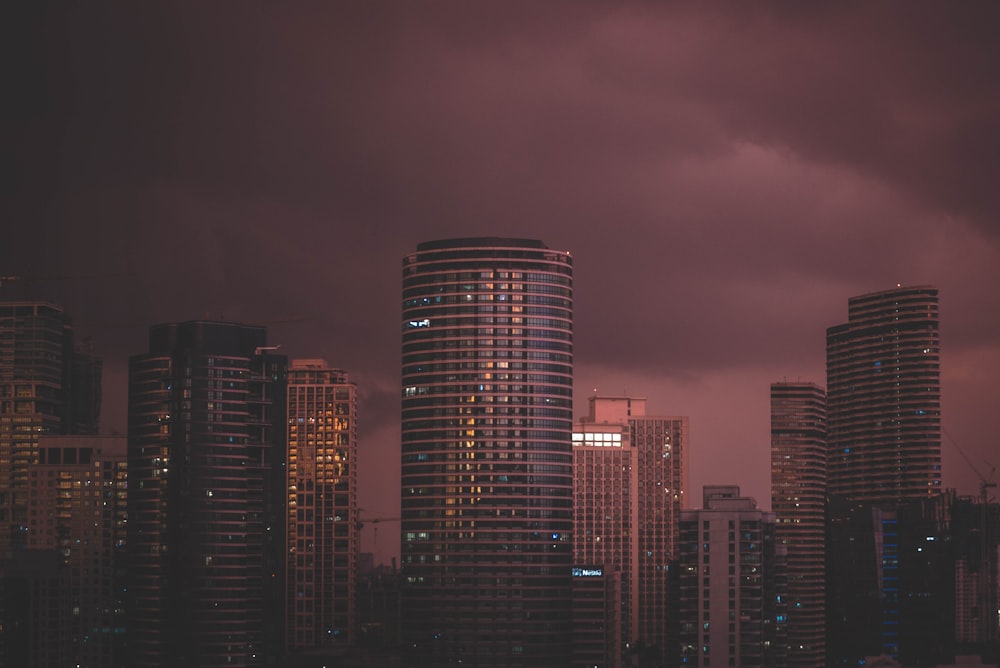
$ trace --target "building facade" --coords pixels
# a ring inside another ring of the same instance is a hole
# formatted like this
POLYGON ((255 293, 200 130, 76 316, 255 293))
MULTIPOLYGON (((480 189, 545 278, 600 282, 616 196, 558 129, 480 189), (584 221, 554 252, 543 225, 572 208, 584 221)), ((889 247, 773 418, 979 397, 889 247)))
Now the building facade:
POLYGON ((31 607, 32 636, 30 665, 74 665, 112 668, 127 665, 124 650, 127 627, 125 611, 125 559, 127 478, 125 437, 107 436, 41 436, 39 440, 38 461, 29 467, 28 551, 45 559, 50 552, 56 556, 55 577, 33 582, 32 589, 45 594, 36 597, 31 607))
POLYGON ((288 370, 287 436, 288 456, 286 473, 287 517, 285 630, 287 652, 315 652, 328 647, 341 647, 356 643, 357 627, 355 616, 359 534, 357 496, 357 390, 345 371, 329 367, 324 360, 292 360, 288 370))
POLYGON ((776 540, 787 550, 788 666, 798 668, 822 668, 825 664, 825 556, 826 432, 826 405, 824 390, 813 383, 772 383, 770 390, 771 420, 771 507, 774 514, 776 540))
POLYGON ((827 329, 828 493, 858 502, 889 503, 933 496, 941 492, 940 413, 940 363, 938 289, 928 286, 898 288, 849 299, 848 322, 827 329))
POLYGON ((774 537, 774 514, 759 510, 753 498, 741 497, 737 486, 706 486, 703 491, 703 509, 682 511, 680 527, 680 665, 707 667, 784 666, 784 623, 786 618, 784 593, 778 589, 783 580, 781 551, 777 548, 774 537))
POLYGON ((622 648, 641 648, 663 660, 676 644, 669 615, 676 609, 676 592, 670 589, 680 513, 684 506, 688 477, 686 452, 688 445, 688 418, 646 416, 646 398, 594 396, 589 399, 589 414, 575 425, 573 434, 574 480, 574 559, 579 563, 602 564, 620 577, 622 648))
POLYGON ((402 261, 402 395, 401 570, 403 579, 402 618, 404 665, 543 666, 569 666, 572 545, 572 489, 573 272, 571 256, 533 239, 473 238, 423 243, 402 261))
POLYGON ((282 646, 285 486, 285 358, 271 354, 264 328, 217 322, 192 321, 151 327, 148 352, 130 358, 128 437, 129 496, 128 501, 129 634, 130 666, 241 666, 274 664, 282 646))
POLYGON ((48 434, 93 434, 97 432, 100 403, 101 364, 97 358, 76 346, 71 320, 59 305, 37 301, 0 301, 0 559, 10 556, 12 551, 27 547, 27 499, 28 467, 37 461, 38 437, 48 434))
POLYGON ((572 668, 609 668, 622 665, 621 626, 620 622, 621 606, 620 579, 617 573, 602 566, 578 565, 572 568, 573 582, 572 630, 572 668))

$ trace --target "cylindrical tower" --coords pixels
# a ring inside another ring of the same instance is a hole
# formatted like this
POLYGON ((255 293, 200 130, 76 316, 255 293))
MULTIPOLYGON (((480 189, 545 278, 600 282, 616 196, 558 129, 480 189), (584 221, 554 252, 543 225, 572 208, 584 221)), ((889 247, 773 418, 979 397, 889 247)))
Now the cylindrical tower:
POLYGON ((404 665, 568 666, 572 544, 572 261, 569 253, 551 250, 538 240, 475 238, 427 242, 403 260, 402 325, 402 414, 401 545, 404 582, 402 623, 405 645, 404 665))

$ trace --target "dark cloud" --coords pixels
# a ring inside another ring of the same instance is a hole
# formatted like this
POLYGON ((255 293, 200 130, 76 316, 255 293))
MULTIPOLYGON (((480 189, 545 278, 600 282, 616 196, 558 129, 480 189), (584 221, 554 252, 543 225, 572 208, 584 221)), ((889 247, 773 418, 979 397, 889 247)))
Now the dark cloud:
MULTIPOLYGON (((694 483, 753 471, 748 487, 766 499, 767 383, 787 376, 822 380, 825 328, 845 320, 847 297, 896 285, 930 283, 941 287, 945 353, 946 425, 974 456, 985 457, 991 374, 1000 371, 999 219, 1000 55, 993 32, 1000 12, 993 3, 801 3, 786 5, 638 5, 438 2, 282 5, 244 3, 51 6, 31 3, 5 14, 2 54, 8 88, 0 132, 8 176, 0 188, 4 232, 0 274, 35 276, 30 293, 63 301, 108 361, 109 383, 123 383, 126 355, 143 350, 149 323, 209 316, 269 323, 271 338, 292 356, 324 356, 363 384, 363 421, 375 461, 392 461, 397 443, 400 258, 423 240, 452 236, 499 235, 537 237, 575 255, 579 412, 592 384, 648 395, 654 411, 692 415, 694 483)), ((122 388, 108 390, 107 422, 123 427, 122 388)), ((960 459, 946 471, 946 484, 969 484, 960 459)), ((390 503, 393 483, 380 479, 369 486, 390 503)))

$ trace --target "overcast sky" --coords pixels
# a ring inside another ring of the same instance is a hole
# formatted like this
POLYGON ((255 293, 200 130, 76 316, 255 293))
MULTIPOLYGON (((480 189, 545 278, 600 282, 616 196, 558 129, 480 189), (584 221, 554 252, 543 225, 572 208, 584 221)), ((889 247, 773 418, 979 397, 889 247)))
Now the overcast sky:
MULTIPOLYGON (((147 327, 154 323, 204 318, 269 323, 270 340, 292 357, 321 357, 350 371, 361 392, 361 505, 369 515, 398 516, 400 261, 423 240, 482 235, 538 238, 575 256, 576 414, 595 391, 648 397, 650 413, 690 416, 692 497, 707 483, 736 483, 769 508, 769 383, 783 379, 825 382, 825 328, 846 321, 848 297, 903 285, 931 284, 941 288, 944 483, 975 494, 978 480, 955 444, 986 474, 1000 459, 995 419, 1000 399, 1000 107, 1000 5, 993 2, 686 3, 670 7, 641 3, 441 2, 296 4, 249 2, 41 6, 32 3, 4 13, 3 73, 0 274, 35 277, 31 295, 60 301, 106 361, 104 429, 124 431, 127 356, 145 351, 147 327)), ((385 559, 398 551, 397 524, 365 530, 366 547, 385 559)))

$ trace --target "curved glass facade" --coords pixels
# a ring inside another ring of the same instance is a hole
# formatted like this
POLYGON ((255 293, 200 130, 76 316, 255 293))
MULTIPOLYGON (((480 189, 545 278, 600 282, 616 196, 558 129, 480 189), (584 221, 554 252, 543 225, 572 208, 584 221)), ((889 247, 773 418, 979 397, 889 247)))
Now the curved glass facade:
POLYGON ((283 421, 285 359, 267 354, 265 329, 229 323, 192 322, 154 326, 150 331, 150 352, 130 358, 128 452, 129 481, 128 518, 130 667, 265 665, 281 641, 274 637, 281 611, 281 555, 284 550, 283 531, 280 472, 284 461, 283 421))
POLYGON ((828 492, 862 502, 896 502, 939 494, 941 488, 940 421, 940 363, 938 293, 936 287, 903 287, 849 299, 849 323, 827 329, 828 457, 828 492))
POLYGON ((404 582, 402 625, 406 649, 403 665, 438 665, 461 662, 481 666, 560 666, 569 664, 572 535, 572 431, 573 292, 571 256, 533 240, 478 238, 425 243, 402 261, 402 392, 401 553, 404 582))

